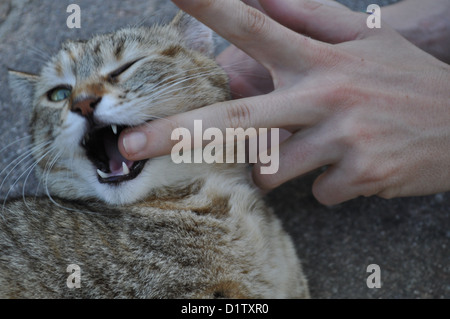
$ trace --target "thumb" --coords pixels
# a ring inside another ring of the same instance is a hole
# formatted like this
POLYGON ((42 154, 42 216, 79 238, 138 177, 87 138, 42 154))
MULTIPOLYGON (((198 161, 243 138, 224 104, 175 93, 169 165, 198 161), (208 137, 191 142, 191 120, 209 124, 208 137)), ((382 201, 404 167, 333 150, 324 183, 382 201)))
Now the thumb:
POLYGON ((297 32, 311 37, 317 40, 334 44, 354 40, 359 34, 359 32, 365 30, 366 24, 366 15, 357 13, 352 11, 348 8, 333 0, 282 0, 259 0, 260 5, 269 16, 278 22, 290 29, 297 32))

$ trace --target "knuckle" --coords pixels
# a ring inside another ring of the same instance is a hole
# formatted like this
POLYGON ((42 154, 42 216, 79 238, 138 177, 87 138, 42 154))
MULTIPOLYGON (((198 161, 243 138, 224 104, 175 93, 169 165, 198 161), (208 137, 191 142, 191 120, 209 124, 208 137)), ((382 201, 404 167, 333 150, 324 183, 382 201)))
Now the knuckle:
POLYGON ((268 17, 263 14, 259 11, 255 9, 249 7, 249 9, 244 11, 243 14, 242 26, 242 30, 249 35, 254 36, 259 36, 264 35, 268 26, 268 17))
POLYGON ((378 180, 378 173, 376 169, 367 159, 363 159, 359 158, 354 165, 354 176, 353 180, 354 184, 359 185, 365 185, 370 184, 378 180))
POLYGON ((251 121, 251 107, 244 103, 234 103, 229 106, 226 110, 227 114, 226 121, 226 127, 231 128, 246 128, 250 125, 251 121))
POLYGON ((371 119, 366 113, 358 109, 351 108, 353 109, 341 111, 335 121, 334 129, 335 129, 334 141, 349 149, 353 150, 357 155, 376 154, 376 144, 379 142, 377 136, 379 137, 379 126, 374 122, 371 119))
POLYGON ((377 195, 381 197, 388 196, 391 196, 387 189, 383 191, 384 187, 392 174, 392 170, 384 165, 379 161, 374 159, 369 156, 359 158, 354 168, 354 173, 353 184, 362 190, 366 190, 360 195, 369 196, 377 195))
POLYGON ((366 145, 361 145, 365 140, 368 133, 367 131, 368 129, 360 120, 353 116, 349 116, 348 120, 343 121, 341 128, 344 142, 347 146, 351 147, 360 153, 361 153, 365 150, 360 149, 366 145))

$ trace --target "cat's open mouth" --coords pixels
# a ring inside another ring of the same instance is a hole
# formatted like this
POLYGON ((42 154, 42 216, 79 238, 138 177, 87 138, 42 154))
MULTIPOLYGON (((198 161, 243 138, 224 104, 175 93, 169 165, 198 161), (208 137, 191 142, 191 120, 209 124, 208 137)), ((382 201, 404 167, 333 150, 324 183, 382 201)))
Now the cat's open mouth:
POLYGON ((119 151, 118 146, 118 138, 122 130, 126 128, 125 126, 111 125, 104 127, 93 127, 83 138, 81 145, 85 148, 87 156, 97 169, 97 176, 100 183, 107 183, 116 184, 136 178, 141 172, 147 160, 139 161, 130 161, 123 157, 119 151))

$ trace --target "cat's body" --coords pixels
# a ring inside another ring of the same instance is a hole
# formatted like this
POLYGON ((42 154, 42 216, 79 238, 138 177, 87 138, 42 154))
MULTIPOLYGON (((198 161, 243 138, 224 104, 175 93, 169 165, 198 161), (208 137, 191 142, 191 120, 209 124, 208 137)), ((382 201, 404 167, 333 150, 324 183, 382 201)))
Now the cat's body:
POLYGON ((34 110, 32 122, 33 155, 41 182, 49 192, 48 197, 18 199, 7 201, 0 218, 0 297, 13 298, 77 297, 90 298, 218 298, 293 298, 309 296, 307 285, 292 243, 274 214, 265 206, 261 197, 250 181, 245 167, 233 164, 176 164, 167 156, 140 162, 127 161, 117 151, 117 130, 224 100, 229 96, 225 73, 211 60, 203 55, 210 53, 209 31, 187 15, 178 15, 170 26, 147 29, 127 29, 110 35, 98 36, 86 42, 68 42, 57 56, 44 68, 40 76, 26 76, 23 86, 32 85, 34 110), (66 270, 69 265, 78 265, 80 272, 80 289, 66 284, 71 272, 66 270))
POLYGON ((27 208, 21 199, 7 205, 11 212, 5 215, 6 223, 1 225, 0 246, 3 255, 0 265, 0 296, 11 298, 23 297, 27 298, 60 297, 107 298, 294 298, 307 296, 307 289, 293 245, 272 213, 266 209, 258 195, 237 177, 226 180, 219 174, 212 178, 204 185, 195 185, 178 199, 159 197, 141 204, 122 207, 112 207, 91 203, 80 204, 63 201, 64 205, 85 212, 79 213, 59 208, 45 198, 30 201, 27 208), (71 263, 80 266, 80 288, 69 288, 66 282, 71 273, 65 271, 71 263), (224 191, 222 186, 234 191, 224 191))

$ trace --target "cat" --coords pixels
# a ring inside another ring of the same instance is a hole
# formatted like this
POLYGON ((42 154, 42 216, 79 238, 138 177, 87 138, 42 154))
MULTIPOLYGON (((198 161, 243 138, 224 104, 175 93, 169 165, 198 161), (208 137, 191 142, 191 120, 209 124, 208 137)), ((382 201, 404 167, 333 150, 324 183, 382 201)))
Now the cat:
POLYGON ((170 155, 136 162, 125 159, 118 150, 118 137, 122 130, 175 114, 230 99, 227 74, 214 62, 212 31, 189 15, 179 12, 170 24, 122 29, 111 34, 97 35, 87 41, 66 41, 59 52, 43 68, 39 76, 10 70, 10 82, 24 102, 33 105, 30 129, 35 169, 40 182, 47 191, 47 196, 7 199, 0 217, 0 298, 309 298, 308 285, 292 241, 273 212, 265 205, 261 194, 252 183, 246 166, 242 164, 174 164, 170 155))

